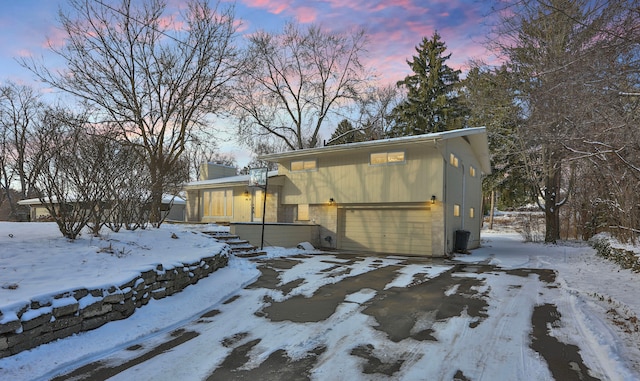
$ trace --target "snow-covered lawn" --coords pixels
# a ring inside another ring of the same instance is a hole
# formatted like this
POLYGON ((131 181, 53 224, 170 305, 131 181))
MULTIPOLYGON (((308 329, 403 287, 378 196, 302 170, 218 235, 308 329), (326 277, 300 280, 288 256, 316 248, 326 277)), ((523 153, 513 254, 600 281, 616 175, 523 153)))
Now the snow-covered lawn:
POLYGON ((160 263, 165 268, 171 268, 180 264, 196 262, 202 257, 211 256, 219 252, 223 246, 205 235, 194 231, 187 226, 165 224, 161 228, 114 233, 106 229, 103 236, 98 238, 84 232, 78 239, 72 241, 62 237, 54 223, 18 223, 0 222, 0 310, 6 314, 16 308, 20 308, 31 300, 45 300, 67 290, 104 288, 125 283, 133 278, 142 271, 152 270, 160 263))
MULTIPOLYGON (((223 341, 240 330, 249 336, 238 340, 260 339, 247 366, 257 366, 276 349, 285 348, 290 358, 304 357, 320 346, 331 349, 319 355, 319 362, 310 373, 314 379, 386 379, 382 374, 362 375, 359 371, 363 359, 350 354, 356 348, 366 352, 366 344, 373 344, 374 355, 405 356, 405 364, 390 378, 415 379, 449 379, 456 368, 471 380, 511 379, 515 377, 541 381, 552 378, 543 361, 529 346, 532 306, 553 301, 562 317, 561 323, 550 327, 552 335, 562 342, 578 345, 584 362, 598 378, 616 380, 640 380, 640 335, 638 327, 640 276, 595 256, 594 250, 584 245, 552 246, 522 243, 519 235, 509 232, 485 232, 483 236, 483 247, 455 259, 466 262, 494 264, 504 269, 555 269, 558 287, 546 288, 535 277, 507 276, 502 273, 464 274, 485 282, 476 292, 489 295, 486 320, 473 329, 467 329, 475 317, 465 314, 433 325, 438 341, 418 341, 408 338, 396 343, 390 341, 378 330, 372 317, 361 313, 377 293, 367 288, 348 295, 332 316, 321 322, 294 323, 270 321, 253 313, 266 306, 265 295, 276 303, 298 295, 310 295, 323 286, 388 266, 397 266, 402 260, 398 256, 344 263, 349 272, 327 273, 334 265, 320 252, 279 273, 281 284, 291 283, 294 288, 287 294, 244 288, 261 277, 255 261, 232 257, 229 265, 181 292, 165 299, 151 301, 128 318, 0 360, 0 380, 43 380, 104 357, 137 356, 135 352, 122 350, 144 341, 148 347, 164 341, 178 328, 197 331, 198 338, 124 372, 112 379, 172 379, 196 380, 204 378, 238 345, 221 345, 223 341), (205 313, 217 310, 215 317, 205 313), (193 323, 205 320, 211 324, 193 323)), ((220 244, 192 230, 204 228, 184 225, 165 225, 159 230, 113 233, 102 239, 83 236, 74 243, 59 237, 55 224, 22 224, 0 223, 0 310, 10 310, 26 300, 54 295, 62 290, 111 284, 160 263, 168 265, 177 261, 189 261, 220 249, 220 244)), ((403 268, 384 289, 408 286, 418 274, 431 279, 451 267, 449 263, 432 264, 412 264, 403 268)), ((291 257, 302 252, 296 249, 267 248, 267 257, 291 257)))

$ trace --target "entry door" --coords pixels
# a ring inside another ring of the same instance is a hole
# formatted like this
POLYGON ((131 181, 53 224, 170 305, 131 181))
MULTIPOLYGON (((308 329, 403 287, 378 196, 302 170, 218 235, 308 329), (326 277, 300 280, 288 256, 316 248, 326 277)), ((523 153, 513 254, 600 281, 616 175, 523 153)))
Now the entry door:
POLYGON ((378 253, 393 253, 432 256, 431 237, 431 214, 428 208, 377 209, 373 208, 346 208, 341 211, 340 219, 338 248, 346 250, 368 251, 378 253))
POLYGON ((262 222, 263 207, 264 193, 262 189, 254 189, 252 196, 252 222, 262 222))

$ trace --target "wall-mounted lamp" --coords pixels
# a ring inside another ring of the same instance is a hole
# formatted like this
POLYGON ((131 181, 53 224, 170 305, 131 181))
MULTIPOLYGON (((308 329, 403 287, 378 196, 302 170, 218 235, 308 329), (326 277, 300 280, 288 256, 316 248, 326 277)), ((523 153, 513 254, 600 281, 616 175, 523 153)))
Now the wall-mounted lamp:
POLYGON ((250 194, 248 190, 245 190, 243 193, 244 196, 247 201, 250 199, 250 194))
POLYGON ((431 203, 434 204, 435 204, 436 200, 436 196, 434 195, 432 195, 431 198, 431 203))
POLYGON ((334 205, 335 203, 335 202, 334 198, 330 198, 329 201, 329 205, 334 205))

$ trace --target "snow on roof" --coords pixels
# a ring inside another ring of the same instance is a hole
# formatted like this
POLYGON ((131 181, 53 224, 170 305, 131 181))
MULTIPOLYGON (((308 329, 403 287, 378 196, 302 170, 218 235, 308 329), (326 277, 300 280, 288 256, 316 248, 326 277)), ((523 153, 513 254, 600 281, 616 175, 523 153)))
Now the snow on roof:
MULTIPOLYGON (((186 200, 179 196, 164 194, 162 202, 164 204, 168 204, 172 203, 175 205, 186 205, 186 200)), ((38 198, 27 199, 18 201, 18 205, 41 205, 43 202, 38 198)), ((57 198, 51 198, 52 203, 58 203, 57 198)), ((43 201, 48 203, 50 199, 46 196, 43 201)), ((75 201, 71 199, 67 201, 75 201)))
POLYGON ((163 195, 162 203, 167 204, 182 205, 186 205, 186 200, 180 196, 172 195, 164 194, 166 195, 163 195))
POLYGON ((276 162, 294 158, 315 155, 326 154, 343 151, 351 151, 355 149, 361 149, 427 142, 433 142, 461 137, 465 137, 468 141, 481 164, 483 173, 490 173, 491 171, 486 131, 486 127, 477 127, 473 128, 466 128, 448 131, 418 135, 408 136, 361 142, 303 149, 264 155, 258 159, 276 162))
MULTIPOLYGON (((219 184, 248 184, 250 179, 250 175, 241 175, 225 177, 207 180, 203 180, 186 183, 183 185, 188 186, 210 185, 219 184)), ((269 179, 270 178, 278 176, 278 170, 268 171, 267 175, 269 179)))

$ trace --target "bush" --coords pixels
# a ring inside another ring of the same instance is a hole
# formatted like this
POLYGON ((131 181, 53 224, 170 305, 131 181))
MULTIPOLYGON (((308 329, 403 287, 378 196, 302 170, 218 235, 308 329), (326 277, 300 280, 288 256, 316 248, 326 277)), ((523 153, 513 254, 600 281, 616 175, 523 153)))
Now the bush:
POLYGON ((597 255, 615 262, 625 269, 630 269, 635 272, 640 272, 640 256, 634 251, 622 248, 612 246, 610 238, 600 236, 596 236, 589 241, 589 244, 597 251, 597 255))
POLYGON ((517 226, 516 231, 522 235, 524 242, 544 242, 544 218, 542 214, 538 213, 525 212, 518 214, 517 220, 517 226))

